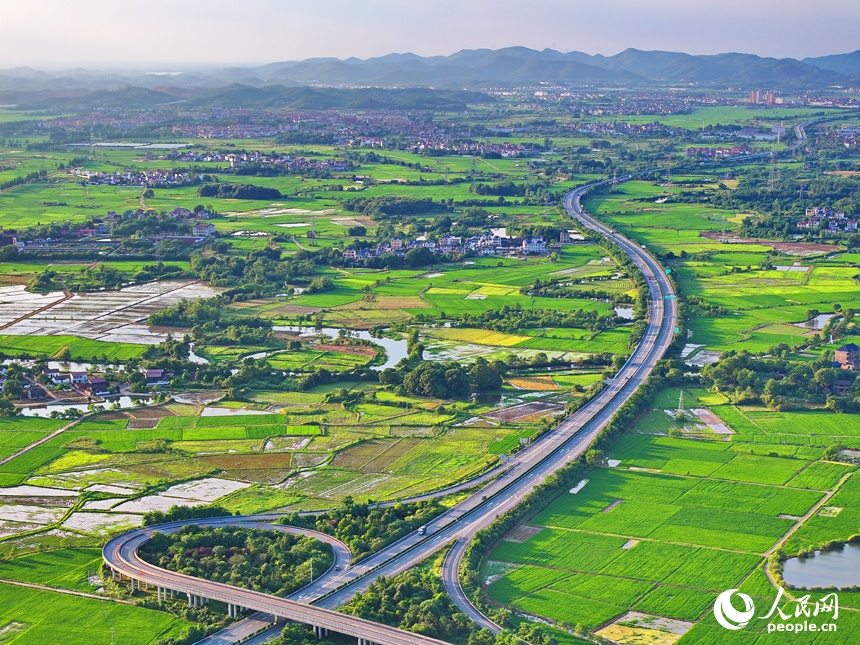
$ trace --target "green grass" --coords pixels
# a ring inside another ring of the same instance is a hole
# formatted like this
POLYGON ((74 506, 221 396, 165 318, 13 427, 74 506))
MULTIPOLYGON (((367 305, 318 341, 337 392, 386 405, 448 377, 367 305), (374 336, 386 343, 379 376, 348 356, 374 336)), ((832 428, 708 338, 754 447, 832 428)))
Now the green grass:
POLYGON ((829 490, 833 488, 845 474, 855 471, 857 466, 846 464, 830 462, 815 462, 811 464, 799 474, 788 482, 788 486, 821 490, 829 490))
POLYGON ((718 594, 714 592, 666 585, 660 585, 644 597, 634 608, 638 611, 683 620, 694 621, 706 611, 712 607, 718 594))
POLYGON ((31 554, 0 562, 0 578, 86 592, 92 592, 94 588, 87 581, 87 574, 97 574, 101 569, 103 563, 100 548, 69 548, 31 554))
POLYGON ((508 604, 520 597, 551 585, 567 577, 571 574, 541 567, 524 566, 507 573, 488 587, 488 592, 491 599, 497 602, 508 604))
POLYGON ((52 357, 68 347, 74 359, 89 359, 106 356, 108 361, 115 362, 139 357, 147 346, 124 343, 113 343, 79 338, 74 336, 20 336, 0 335, 0 351, 13 356, 23 355, 46 356, 52 357))
POLYGON ((0 624, 6 626, 13 622, 21 625, 24 631, 12 640, 18 645, 39 645, 56 641, 59 633, 65 642, 78 642, 96 645, 109 645, 113 641, 133 645, 148 645, 168 636, 175 636, 187 623, 167 613, 123 604, 21 587, 0 583, 0 624))
POLYGON ((712 473, 715 478, 727 479, 764 484, 785 484, 808 463, 800 460, 751 455, 737 455, 729 462, 712 473))

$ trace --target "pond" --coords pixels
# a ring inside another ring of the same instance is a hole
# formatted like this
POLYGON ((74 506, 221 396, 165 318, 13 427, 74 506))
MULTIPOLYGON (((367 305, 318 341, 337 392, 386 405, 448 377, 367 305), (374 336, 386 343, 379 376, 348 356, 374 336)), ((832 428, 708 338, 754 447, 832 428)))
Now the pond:
MULTIPOLYGON (((387 356, 386 361, 381 365, 371 366, 373 370, 378 371, 395 366, 399 361, 408 356, 406 339, 394 339, 386 337, 376 337, 365 331, 349 330, 348 337, 369 341, 385 349, 387 356)), ((274 326, 273 331, 290 332, 297 332, 299 336, 304 337, 319 335, 325 335, 332 339, 340 338, 340 329, 328 327, 317 329, 313 327, 287 326, 274 326)))
POLYGON ((621 306, 617 306, 613 309, 618 317, 628 320, 635 320, 634 308, 632 307, 621 306))
POLYGON ((789 558, 784 565, 783 577, 786 582, 797 587, 804 586, 808 588, 816 586, 823 587, 834 586, 839 588, 860 585, 860 545, 847 544, 844 548, 827 551, 816 551, 814 556, 805 558, 789 558))
MULTIPOLYGON (((23 416, 34 417, 50 417, 51 412, 56 411, 62 413, 75 409, 83 413, 89 412, 87 403, 79 404, 62 404, 48 405, 41 407, 32 407, 24 408, 20 411, 23 416)), ((95 404, 101 406, 108 410, 110 405, 118 401, 122 409, 128 409, 134 407, 135 401, 141 401, 148 404, 149 396, 138 396, 134 397, 126 396, 121 396, 117 397, 110 397, 104 402, 95 404)))

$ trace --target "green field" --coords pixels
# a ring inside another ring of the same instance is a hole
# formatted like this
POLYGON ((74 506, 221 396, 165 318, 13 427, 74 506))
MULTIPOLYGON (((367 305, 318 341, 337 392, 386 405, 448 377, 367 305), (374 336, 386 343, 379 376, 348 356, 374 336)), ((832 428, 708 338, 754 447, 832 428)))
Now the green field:
POLYGON ((165 637, 177 635, 187 623, 167 613, 100 600, 19 587, 0 583, 0 620, 7 629, 11 626, 12 641, 21 645, 51 642, 60 634, 65 638, 94 644, 105 645, 118 641, 133 645, 154 643, 165 637))

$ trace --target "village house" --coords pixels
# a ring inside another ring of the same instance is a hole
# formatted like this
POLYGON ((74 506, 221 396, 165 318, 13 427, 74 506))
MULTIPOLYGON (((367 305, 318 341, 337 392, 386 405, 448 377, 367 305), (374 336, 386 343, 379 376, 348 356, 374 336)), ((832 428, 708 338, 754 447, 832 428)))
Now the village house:
POLYGON ((27 389, 22 396, 22 398, 26 398, 28 400, 41 400, 47 398, 48 394, 46 390, 40 386, 36 386, 34 385, 27 389))
POLYGON ((573 244, 579 241, 584 241, 585 237, 576 231, 565 230, 560 233, 559 243, 565 245, 569 244, 573 244))
POLYGON ((860 347, 854 343, 850 343, 840 347, 834 351, 834 363, 843 369, 847 369, 856 370, 860 365, 860 347))
POLYGON ((853 382, 849 380, 838 379, 833 382, 833 391, 838 394, 845 395, 849 393, 850 388, 853 382))
POLYGON ((85 372, 71 372, 70 376, 72 384, 76 386, 81 386, 87 384, 88 380, 88 374, 85 372))
POLYGON ((91 377, 88 382, 87 387, 92 395, 100 395, 108 393, 109 389, 108 381, 102 377, 91 377))
POLYGON ((531 238, 525 238, 522 243, 522 251, 525 253, 531 253, 544 254, 547 250, 547 245, 542 236, 538 236, 531 238))
POLYGON ((172 373, 168 372, 161 368, 154 368, 146 371, 145 376, 147 386, 164 385, 169 385, 173 375, 172 373))
POLYGON ((50 368, 43 372, 48 379, 55 385, 68 384, 71 382, 71 376, 69 373, 65 373, 61 372, 58 369, 50 368))
POLYGON ((204 222, 199 222, 194 225, 193 229, 193 233, 195 236, 210 237, 214 237, 216 234, 216 230, 214 225, 210 223, 204 222))

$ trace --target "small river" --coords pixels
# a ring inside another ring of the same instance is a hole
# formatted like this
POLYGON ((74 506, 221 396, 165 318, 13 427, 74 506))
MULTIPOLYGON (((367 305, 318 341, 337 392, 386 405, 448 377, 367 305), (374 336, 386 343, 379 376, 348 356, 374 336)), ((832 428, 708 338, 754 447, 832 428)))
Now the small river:
POLYGON ((819 314, 818 316, 810 320, 794 324, 794 326, 806 329, 817 330, 821 330, 825 325, 835 314, 819 314))
POLYGON ((790 558, 784 563, 783 577, 786 582, 797 587, 804 586, 808 588, 816 586, 824 587, 833 586, 839 588, 860 585, 860 545, 847 544, 843 549, 827 551, 816 551, 814 556, 806 558, 790 558))

